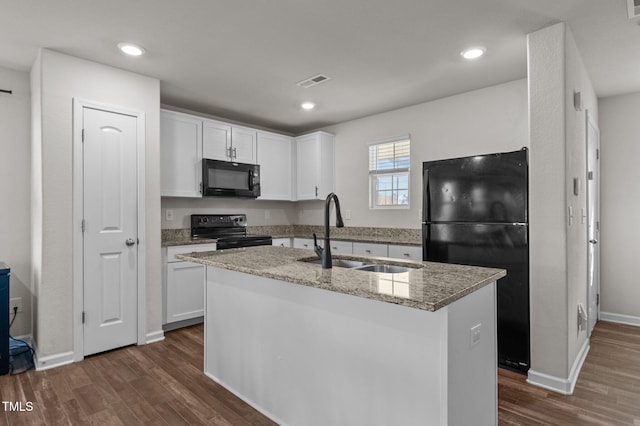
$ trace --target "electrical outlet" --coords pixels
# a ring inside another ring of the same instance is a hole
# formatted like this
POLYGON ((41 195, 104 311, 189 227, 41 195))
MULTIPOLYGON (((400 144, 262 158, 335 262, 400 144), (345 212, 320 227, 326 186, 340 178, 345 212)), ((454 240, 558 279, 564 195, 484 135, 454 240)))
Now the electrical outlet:
POLYGON ((480 341, 481 333, 481 323, 470 328, 470 335, 469 333, 470 341, 470 348, 472 348, 477 345, 480 341))
POLYGON ((264 216, 265 220, 267 220, 271 219, 271 214, 270 210, 265 210, 264 212, 264 216))
POLYGON ((17 297, 19 298, 11 298, 10 301, 10 314, 13 314, 15 306, 16 307, 18 308, 17 312, 23 312, 22 301, 22 297, 17 297))
POLYGON ((351 218, 351 211, 350 209, 346 209, 345 212, 345 218, 346 220, 350 220, 351 218))
POLYGON ((174 219, 174 214, 173 210, 169 209, 167 209, 165 213, 166 220, 169 221, 173 221, 174 219))

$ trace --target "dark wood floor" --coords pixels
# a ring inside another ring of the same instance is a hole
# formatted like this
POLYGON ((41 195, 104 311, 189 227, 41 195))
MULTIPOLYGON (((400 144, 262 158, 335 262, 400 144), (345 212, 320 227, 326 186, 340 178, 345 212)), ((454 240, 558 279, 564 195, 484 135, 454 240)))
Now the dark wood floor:
MULTIPOLYGON (((90 357, 81 362, 41 372, 30 371, 19 375, 0 377, 0 396, 2 401, 23 402, 33 402, 33 411, 13 412, 0 409, 0 424, 21 425, 95 424, 100 425, 132 425, 143 424, 269 425, 274 424, 203 374, 203 326, 199 325, 166 333, 166 341, 145 346, 133 346, 90 357)), ((590 349, 573 396, 564 396, 528 385, 524 376, 504 370, 499 371, 499 425, 640 425, 640 328, 599 322, 592 336, 590 349)))

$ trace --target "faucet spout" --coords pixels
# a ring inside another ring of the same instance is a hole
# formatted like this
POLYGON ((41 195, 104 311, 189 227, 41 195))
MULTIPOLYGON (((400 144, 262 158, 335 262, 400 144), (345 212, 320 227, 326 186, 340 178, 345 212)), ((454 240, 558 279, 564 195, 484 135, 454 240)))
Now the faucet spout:
POLYGON ((327 269, 332 268, 332 260, 330 242, 330 231, 329 218, 331 201, 333 200, 336 207, 336 227, 344 227, 344 223, 341 215, 339 199, 335 193, 330 193, 327 197, 325 201, 324 232, 324 248, 319 247, 317 243, 316 237, 314 234, 314 249, 322 261, 322 268, 327 269))

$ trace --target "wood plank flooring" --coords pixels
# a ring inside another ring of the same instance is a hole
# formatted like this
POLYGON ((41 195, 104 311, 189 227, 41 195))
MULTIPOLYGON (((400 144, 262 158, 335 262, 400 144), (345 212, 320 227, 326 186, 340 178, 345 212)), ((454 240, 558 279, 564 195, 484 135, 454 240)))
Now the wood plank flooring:
MULTIPOLYGON (((10 411, 0 404, 0 425, 59 425, 63 424, 130 425, 146 424, 153 425, 274 425, 270 420, 203 375, 203 326, 197 325, 166 333, 165 341, 145 346, 133 346, 89 357, 82 362, 41 372, 30 371, 19 375, 0 377, 0 396, 2 401, 21 402, 24 410, 26 401, 33 402, 33 411, 10 411)), ((640 328, 604 322, 599 322, 592 336, 591 347, 573 396, 564 396, 526 384, 525 376, 504 370, 499 370, 499 425, 640 425, 640 328)))

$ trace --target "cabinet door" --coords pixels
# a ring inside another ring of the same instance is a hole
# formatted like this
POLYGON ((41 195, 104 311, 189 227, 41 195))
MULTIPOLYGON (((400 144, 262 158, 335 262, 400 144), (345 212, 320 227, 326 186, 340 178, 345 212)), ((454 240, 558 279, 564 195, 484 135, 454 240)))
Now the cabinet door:
MULTIPOLYGON (((294 248, 297 248, 313 250, 314 246, 313 245, 313 241, 312 239, 300 238, 294 238, 293 245, 294 248)), ((318 243, 321 247, 323 245, 322 241, 318 238, 318 243)))
POLYGON ((204 301, 205 269, 204 265, 188 262, 175 262, 167 264, 166 303, 166 312, 165 323, 170 323, 200 317, 204 315, 204 301))
POLYGON ((334 191, 335 172, 334 167, 334 136, 325 132, 316 132, 296 138, 297 186, 296 194, 297 200, 320 199, 325 199, 328 194, 334 191))
POLYGON ((256 164, 256 141, 257 133, 255 129, 252 129, 240 127, 231 127, 231 134, 232 160, 233 161, 241 163, 256 164))
POLYGON ((353 242, 353 253, 356 254, 369 255, 381 257, 387 257, 388 253, 388 249, 386 244, 367 243, 363 243, 353 242))
POLYGON ((202 178, 201 162, 202 142, 202 120, 195 117, 169 111, 161 111, 160 147, 161 163, 161 195, 179 197, 201 197, 200 189, 202 178))
POLYGON ((257 142, 258 164, 260 165, 261 195, 258 199, 265 200, 284 200, 288 201, 292 200, 292 166, 292 138, 285 136, 262 132, 259 132, 257 142))
POLYGON ((321 165, 321 152, 319 139, 313 135, 296 139, 297 161, 297 200, 321 199, 319 191, 319 185, 321 165))
POLYGON ((395 258, 411 260, 420 261, 422 260, 422 246, 392 245, 388 245, 388 257, 395 258))
POLYGON ((291 247, 291 238, 275 238, 277 239, 272 239, 272 245, 274 246, 287 247, 291 247))
POLYGON ((353 252, 353 243, 348 241, 337 241, 331 240, 331 250, 332 254, 340 253, 345 254, 352 254, 353 252))
POLYGON ((229 156, 231 147, 231 126, 223 123, 212 120, 203 120, 203 127, 202 158, 226 161, 230 161, 231 157, 229 156))

